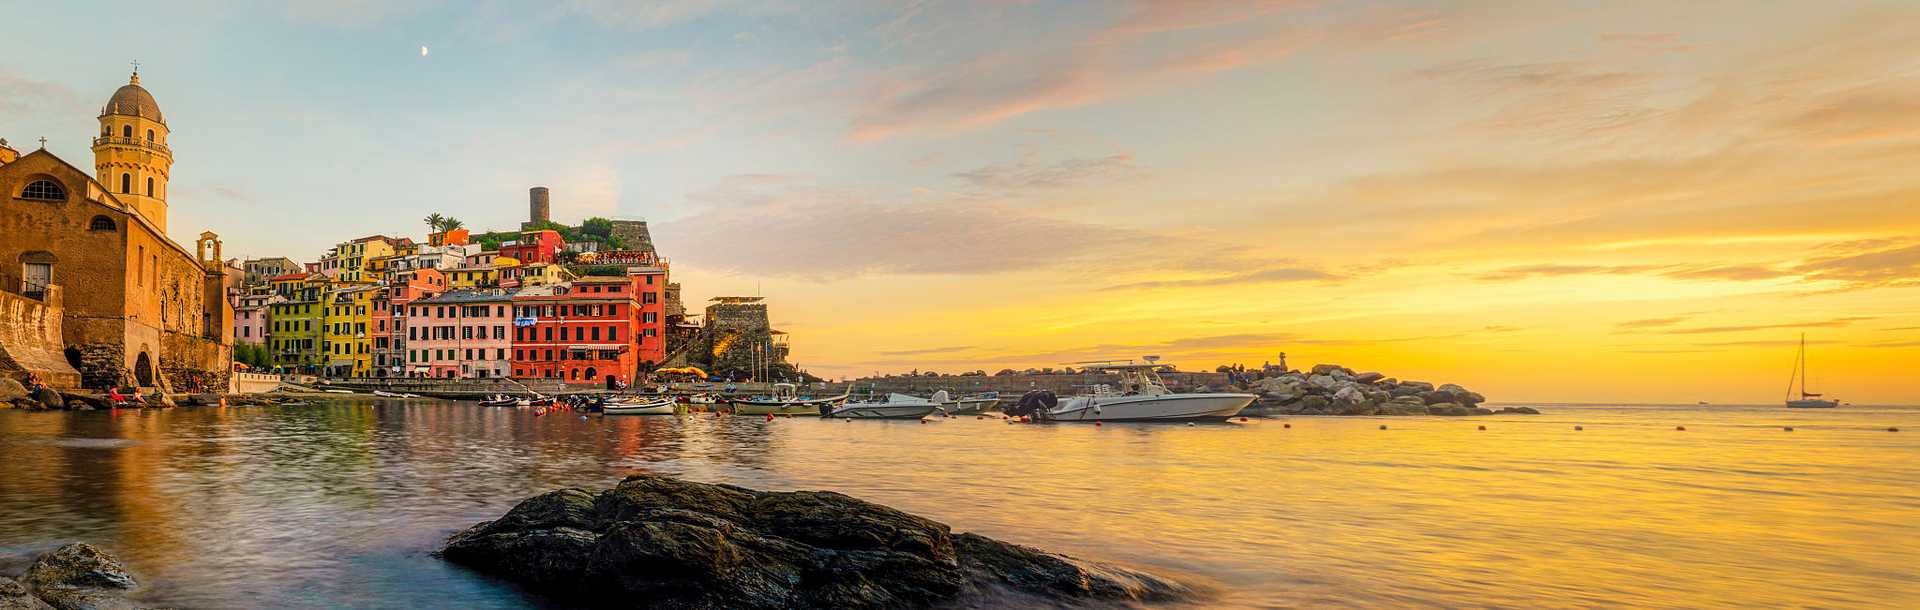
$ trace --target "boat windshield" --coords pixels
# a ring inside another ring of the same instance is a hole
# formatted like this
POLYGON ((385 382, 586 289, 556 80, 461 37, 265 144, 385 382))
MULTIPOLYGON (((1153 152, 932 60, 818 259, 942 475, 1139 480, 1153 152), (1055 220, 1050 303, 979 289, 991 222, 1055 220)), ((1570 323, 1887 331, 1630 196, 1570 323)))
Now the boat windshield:
POLYGON ((1103 384, 1099 388, 1106 393, 1122 395, 1144 395, 1157 396, 1171 393, 1157 373, 1167 365, 1117 365, 1097 368, 1099 372, 1116 375, 1120 378, 1116 387, 1109 387, 1103 384))

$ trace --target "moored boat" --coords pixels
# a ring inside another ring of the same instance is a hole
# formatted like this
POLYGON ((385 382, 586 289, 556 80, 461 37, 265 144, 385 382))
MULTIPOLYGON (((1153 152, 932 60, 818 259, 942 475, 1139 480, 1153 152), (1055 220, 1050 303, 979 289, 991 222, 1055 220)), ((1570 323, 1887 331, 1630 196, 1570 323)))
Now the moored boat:
POLYGON ((1000 400, 997 392, 987 392, 947 400, 939 405, 940 410, 949 415, 978 414, 986 412, 999 404, 1000 400))
POLYGON ((1106 422, 1224 420, 1238 414, 1256 399, 1257 395, 1241 393, 1198 393, 1176 394, 1165 385, 1157 373, 1171 367, 1163 364, 1130 364, 1109 364, 1087 367, 1086 371, 1114 374, 1120 377, 1119 388, 1100 386, 1090 394, 1059 400, 1047 391, 1029 392, 1019 404, 1003 410, 1013 416, 1026 416, 1038 421, 1102 421, 1106 422))
POLYGON ((848 394, 822 398, 802 398, 798 396, 796 386, 789 383, 776 383, 771 396, 729 399, 734 413, 744 415, 820 415, 822 411, 845 403, 848 398, 848 394))
POLYGON ((1785 402, 1788 408, 1835 408, 1841 403, 1836 399, 1825 399, 1821 393, 1812 393, 1807 391, 1807 377, 1805 337, 1804 332, 1800 339, 1800 343, 1793 374, 1789 381, 1787 398, 1785 402), (1796 381, 1799 385, 1799 399, 1793 398, 1793 392, 1796 381))
POLYGON ((837 418, 856 419, 922 419, 940 409, 942 404, 951 402, 945 391, 938 391, 931 399, 896 393, 889 394, 881 401, 850 402, 834 408, 824 416, 837 418))
POLYGON ((606 415, 670 415, 676 413, 677 403, 672 397, 654 399, 625 401, 618 400, 606 402, 601 408, 606 415))

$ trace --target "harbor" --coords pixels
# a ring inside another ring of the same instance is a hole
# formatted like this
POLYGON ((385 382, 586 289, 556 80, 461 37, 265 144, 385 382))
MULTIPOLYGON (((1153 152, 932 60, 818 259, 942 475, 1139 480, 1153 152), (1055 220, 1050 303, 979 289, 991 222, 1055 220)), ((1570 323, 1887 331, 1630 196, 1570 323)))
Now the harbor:
POLYGON ((432 557, 450 535, 539 493, 570 486, 604 488, 641 472, 769 490, 831 489, 1005 541, 1144 570, 1196 587, 1206 595, 1188 607, 1561 607, 1583 603, 1661 608, 1746 608, 1756 606, 1903 607, 1920 597, 1904 541, 1916 536, 1915 435, 1886 428, 1920 429, 1920 408, 1880 407, 1789 411, 1776 406, 1530 405, 1544 415, 1480 417, 1291 417, 1210 424, 1009 425, 996 418, 935 418, 926 423, 719 415, 644 417, 549 415, 442 401, 353 396, 296 407, 194 407, 103 412, 0 412, 0 438, 10 459, 0 464, 0 573, 15 573, 36 555, 66 541, 86 541, 109 550, 148 586, 133 594, 141 605, 179 607, 435 606, 473 608, 541 607, 541 596, 432 557))

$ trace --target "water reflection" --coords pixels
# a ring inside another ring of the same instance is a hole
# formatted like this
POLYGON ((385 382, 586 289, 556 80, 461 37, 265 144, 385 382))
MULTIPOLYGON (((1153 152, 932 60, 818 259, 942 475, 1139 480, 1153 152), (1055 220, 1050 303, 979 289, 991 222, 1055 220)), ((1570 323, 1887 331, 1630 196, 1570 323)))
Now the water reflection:
POLYGON ((1920 410, 1861 408, 1811 414, 1763 408, 1553 407, 1546 416, 1472 419, 1401 418, 1380 432, 1377 420, 1324 418, 1218 426, 1010 426, 995 420, 955 419, 929 423, 820 421, 812 418, 532 416, 528 411, 436 402, 357 401, 307 407, 58 413, 0 412, 0 571, 17 571, 31 554, 71 539, 99 542, 129 562, 151 588, 139 592, 144 602, 191 607, 528 607, 538 600, 426 556, 448 532, 498 514, 522 497, 561 486, 601 487, 633 472, 656 472, 757 487, 836 489, 1013 541, 1199 577, 1222 590, 1207 606, 1579 606, 1726 607, 1777 606, 1913 607, 1920 598, 1912 542, 1920 531, 1920 435, 1884 432, 1888 425, 1920 431, 1920 410))

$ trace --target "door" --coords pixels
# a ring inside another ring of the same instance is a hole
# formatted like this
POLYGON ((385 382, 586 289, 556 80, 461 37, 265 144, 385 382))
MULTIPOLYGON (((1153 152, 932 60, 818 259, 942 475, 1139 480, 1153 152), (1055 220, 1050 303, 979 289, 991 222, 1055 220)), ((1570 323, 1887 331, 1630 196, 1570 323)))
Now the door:
POLYGON ((38 300, 44 300, 46 288, 51 282, 51 263, 36 263, 30 262, 24 264, 23 282, 21 291, 24 296, 38 300))

